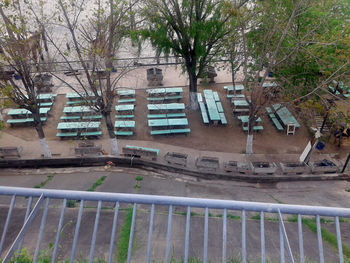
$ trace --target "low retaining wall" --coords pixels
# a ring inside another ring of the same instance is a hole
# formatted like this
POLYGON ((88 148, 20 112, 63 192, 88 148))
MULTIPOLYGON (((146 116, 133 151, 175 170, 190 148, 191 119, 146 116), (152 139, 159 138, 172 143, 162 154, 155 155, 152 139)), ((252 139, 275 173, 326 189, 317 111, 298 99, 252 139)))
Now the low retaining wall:
POLYGON ((109 160, 117 165, 115 166, 141 168, 146 170, 151 168, 184 174, 204 179, 211 180, 217 179, 228 180, 242 181, 254 183, 272 183, 294 181, 311 181, 334 180, 350 180, 350 175, 346 174, 332 174, 304 175, 259 175, 223 172, 219 171, 214 172, 200 171, 185 167, 173 166, 168 164, 164 164, 145 159, 108 156, 99 156, 95 157, 81 157, 41 159, 14 159, 0 160, 0 168, 27 168, 58 167, 76 167, 99 166, 105 166, 109 160))

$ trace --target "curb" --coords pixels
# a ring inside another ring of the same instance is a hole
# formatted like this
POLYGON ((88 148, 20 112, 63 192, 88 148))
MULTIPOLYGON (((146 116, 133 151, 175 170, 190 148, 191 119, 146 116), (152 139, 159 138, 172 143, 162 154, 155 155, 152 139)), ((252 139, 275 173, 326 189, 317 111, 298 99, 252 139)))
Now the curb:
POLYGON ((166 171, 184 174, 202 179, 211 180, 216 180, 218 179, 223 180, 242 181, 252 183, 272 183, 298 181, 315 181, 338 180, 350 180, 350 175, 346 174, 323 174, 301 175, 261 175, 220 172, 214 172, 200 171, 188 168, 171 165, 162 164, 154 161, 136 158, 108 156, 100 156, 98 157, 75 157, 61 158, 39 159, 16 159, 0 160, 0 168, 35 168, 49 167, 53 168, 58 167, 76 167, 99 166, 104 166, 109 161, 114 163, 121 167, 129 167, 140 168, 146 170, 151 168, 166 171))

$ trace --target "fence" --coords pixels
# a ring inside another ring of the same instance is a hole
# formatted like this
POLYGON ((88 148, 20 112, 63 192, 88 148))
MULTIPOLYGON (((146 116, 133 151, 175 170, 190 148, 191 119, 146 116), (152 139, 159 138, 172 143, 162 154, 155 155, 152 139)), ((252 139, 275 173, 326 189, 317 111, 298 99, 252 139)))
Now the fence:
POLYGON ((70 262, 74 262, 84 206, 84 202, 95 201, 97 205, 89 254, 89 262, 93 262, 97 234, 99 230, 99 222, 103 202, 114 202, 113 220, 109 245, 105 249, 108 254, 108 263, 113 262, 113 255, 116 236, 119 208, 121 204, 132 204, 132 215, 126 263, 132 261, 132 249, 135 230, 136 214, 140 205, 150 206, 146 263, 151 262, 152 237, 154 229, 155 206, 166 207, 168 212, 166 240, 165 262, 171 262, 171 247, 173 212, 174 207, 182 207, 187 211, 184 215, 186 218, 184 242, 183 261, 188 263, 189 259, 190 233, 191 229, 191 212, 195 209, 204 209, 203 248, 202 262, 208 262, 208 245, 209 209, 214 209, 222 211, 222 239, 216 241, 221 243, 221 262, 227 262, 227 218, 228 212, 235 211, 240 213, 241 243, 241 262, 247 262, 247 223, 246 213, 251 212, 258 212, 260 216, 259 229, 260 233, 261 262, 266 262, 265 238, 265 213, 272 213, 278 215, 280 254, 280 262, 285 262, 285 257, 291 262, 297 261, 304 262, 304 251, 302 221, 302 216, 316 216, 317 238, 319 262, 324 262, 324 253, 321 229, 321 217, 334 217, 339 262, 344 262, 343 255, 339 217, 350 217, 350 209, 344 208, 335 208, 315 206, 307 206, 222 200, 163 196, 149 195, 127 194, 60 190, 7 187, 0 187, 0 196, 7 196, 11 198, 5 223, 1 226, 2 232, 0 243, 0 254, 6 263, 12 258, 16 250, 20 252, 24 236, 41 208, 42 215, 40 226, 37 230, 38 236, 32 262, 37 262, 44 229, 47 224, 46 219, 48 211, 52 206, 53 199, 62 202, 55 240, 51 257, 51 262, 56 262, 60 243, 60 237, 67 204, 71 200, 81 200, 71 248, 70 262), (28 201, 25 216, 25 221, 21 229, 7 251, 3 251, 17 197, 27 197, 28 201), (284 223, 283 215, 297 215, 299 259, 295 257, 292 252, 284 223), (31 208, 35 199, 35 205, 31 208))

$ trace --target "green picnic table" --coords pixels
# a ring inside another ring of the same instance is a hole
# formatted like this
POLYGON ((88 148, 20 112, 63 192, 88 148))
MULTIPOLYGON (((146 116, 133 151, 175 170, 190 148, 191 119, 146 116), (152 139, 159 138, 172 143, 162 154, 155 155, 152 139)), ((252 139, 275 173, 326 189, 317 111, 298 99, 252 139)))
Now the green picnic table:
POLYGON ((59 124, 58 122, 57 130, 76 130, 99 129, 101 122, 60 122, 59 124))
MULTIPOLYGON (((79 93, 68 93, 66 94, 66 98, 70 100, 72 99, 76 99, 88 97, 95 97, 95 94, 91 91, 86 94, 85 92, 79 93)), ((98 95, 101 95, 101 93, 102 92, 98 91, 98 95)))
POLYGON ((146 91, 149 96, 152 95, 156 95, 169 94, 173 93, 177 94, 181 94, 183 91, 184 90, 180 87, 174 87, 172 88, 161 88, 151 89, 147 89, 146 91))
POLYGON ((275 109, 278 116, 281 120, 284 125, 286 126, 290 123, 294 123, 296 128, 299 128, 300 126, 300 125, 295 118, 289 111, 286 107, 281 107, 281 104, 276 104, 272 105, 274 109, 275 109))
POLYGON ((262 86, 264 88, 268 88, 277 87, 277 84, 274 82, 264 82, 262 86))
POLYGON ((88 106, 74 106, 72 107, 64 107, 63 112, 66 114, 72 114, 89 113, 94 111, 88 106))
POLYGON ((135 121, 115 121, 115 127, 118 128, 134 128, 135 126, 135 121))
POLYGON ((247 101, 245 100, 233 100, 232 103, 233 103, 235 107, 249 107, 249 105, 247 101))
POLYGON ((187 118, 175 118, 173 119, 152 119, 148 120, 148 126, 151 127, 159 127, 176 126, 186 126, 188 125, 188 121, 187 118))
POLYGON ((179 87, 174 87, 172 88, 165 88, 165 93, 168 94, 172 93, 179 94, 183 93, 183 88, 179 87))
POLYGON ((134 111, 134 104, 127 104, 123 105, 117 105, 116 104, 115 109, 117 112, 122 111, 134 111))
MULTIPOLYGON (((29 116, 33 114, 28 110, 26 109, 11 109, 10 111, 9 109, 8 115, 13 116, 29 115, 29 116)), ((42 107, 44 108, 40 108, 39 111, 40 115, 47 115, 47 114, 50 110, 52 108, 42 107)))
MULTIPOLYGON (((248 123, 249 119, 249 116, 245 115, 242 115, 237 117, 242 123, 248 123)), ((256 122, 261 122, 262 120, 260 117, 256 119, 256 122)))
POLYGON ((135 96, 135 90, 129 89, 127 90, 118 90, 117 93, 120 97, 123 96, 135 96))
POLYGON ((148 104, 147 107, 149 111, 157 111, 161 110, 165 111, 176 110, 183 110, 185 109, 185 105, 182 103, 171 103, 167 104, 148 104))
POLYGON ((244 90, 244 86, 240 84, 237 84, 233 86, 232 85, 230 86, 224 86, 224 88, 227 92, 228 93, 232 92, 233 91, 240 92, 244 90))

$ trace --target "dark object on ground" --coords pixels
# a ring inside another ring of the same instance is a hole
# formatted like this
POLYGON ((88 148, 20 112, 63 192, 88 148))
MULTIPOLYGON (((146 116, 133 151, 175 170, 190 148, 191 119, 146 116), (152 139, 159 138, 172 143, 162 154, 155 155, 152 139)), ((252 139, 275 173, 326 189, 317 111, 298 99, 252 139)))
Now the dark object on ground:
POLYGON ((321 141, 319 141, 316 146, 316 149, 319 150, 323 150, 325 146, 325 143, 321 141))
POLYGON ((215 157, 210 157, 204 156, 202 157, 198 157, 196 161, 196 167, 199 169, 211 170, 214 171, 219 168, 219 158, 215 157))
POLYGON ((186 166, 187 164, 187 159, 188 155, 186 154, 179 153, 173 152, 168 152, 164 157, 164 158, 167 162, 171 164, 175 164, 183 166, 186 166))
POLYGON ((0 157, 3 158, 9 158, 7 157, 14 158, 12 157, 19 158, 20 156, 20 152, 19 154, 20 150, 19 147, 0 147, 0 157))
POLYGON ((87 146, 89 147, 83 146, 85 147, 79 147, 75 148, 75 154, 79 156, 93 156, 100 155, 102 154, 101 149, 102 151, 102 146, 87 146))
POLYGON ((251 168, 253 172, 253 174, 273 174, 275 173, 277 169, 277 165, 273 162, 272 163, 266 162, 252 162, 251 164, 251 168))
POLYGON ((151 86, 158 86, 162 85, 163 76, 162 73, 162 69, 156 68, 149 68, 151 69, 147 69, 147 75, 148 85, 151 86))

